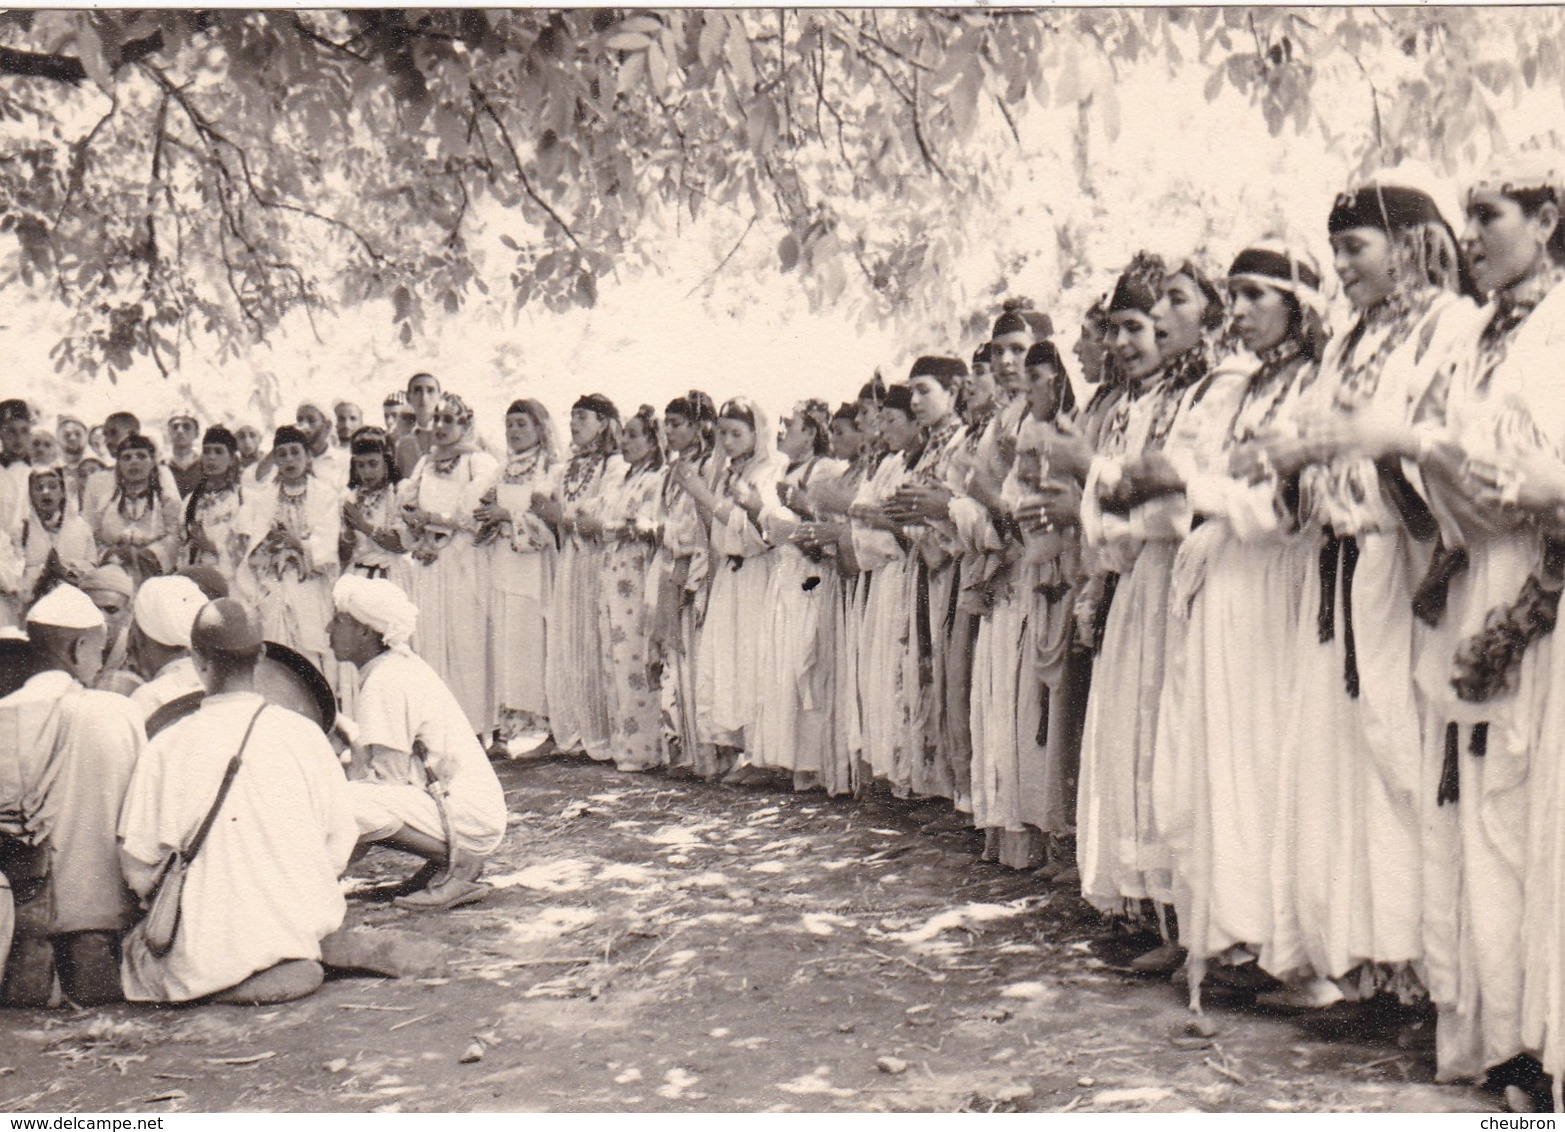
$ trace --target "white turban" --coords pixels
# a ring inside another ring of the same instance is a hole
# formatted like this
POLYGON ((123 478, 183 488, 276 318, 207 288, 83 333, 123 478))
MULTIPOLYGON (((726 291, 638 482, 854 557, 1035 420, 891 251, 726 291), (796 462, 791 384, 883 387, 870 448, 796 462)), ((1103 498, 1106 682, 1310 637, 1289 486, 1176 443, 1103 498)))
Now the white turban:
POLYGON ((102 614, 90 598, 75 586, 62 583, 51 590, 28 610, 25 619, 28 623, 77 630, 88 630, 104 627, 106 623, 102 614))
POLYGON ((344 613, 380 634, 388 648, 400 651, 406 650, 417 621, 418 611, 416 606, 396 584, 386 579, 372 579, 354 574, 346 574, 339 578, 333 589, 333 601, 337 611, 344 613))
POLYGON ((208 603, 204 593, 190 578, 179 575, 153 577, 146 580, 137 591, 133 606, 133 620, 147 636, 157 643, 174 648, 189 648, 191 643, 191 629, 197 614, 208 603))

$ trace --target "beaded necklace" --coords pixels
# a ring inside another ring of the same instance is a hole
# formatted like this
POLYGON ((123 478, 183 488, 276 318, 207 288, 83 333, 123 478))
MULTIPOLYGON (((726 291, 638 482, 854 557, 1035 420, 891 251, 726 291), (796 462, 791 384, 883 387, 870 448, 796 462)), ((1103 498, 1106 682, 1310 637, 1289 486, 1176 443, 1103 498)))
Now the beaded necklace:
POLYGON ((594 448, 573 453, 568 463, 561 490, 564 501, 573 502, 581 498, 590 488, 606 460, 606 455, 594 448))
POLYGON ((1416 291, 1398 290, 1361 316, 1346 341, 1339 365, 1341 376, 1333 401, 1338 409, 1349 411, 1356 410, 1372 400, 1378 388, 1386 362, 1391 354, 1405 339, 1405 331, 1424 317, 1440 292, 1434 288, 1423 288, 1416 291), (1380 333, 1381 337, 1372 353, 1361 362, 1354 359, 1358 348, 1371 331, 1380 333))
POLYGON ((1260 353, 1261 365, 1251 377, 1245 392, 1230 424, 1229 435, 1235 443, 1245 443, 1260 435, 1274 419, 1286 399, 1293 391, 1291 363, 1302 357, 1302 344, 1294 337, 1289 336, 1260 353), (1259 419, 1252 422, 1245 421, 1246 414, 1269 393, 1271 398, 1259 419))
POLYGON ((1495 299, 1495 310, 1480 336, 1478 351, 1478 371, 1480 375, 1476 388, 1480 391, 1486 390, 1494 374, 1505 359, 1518 329, 1548 294, 1565 279, 1565 268, 1555 266, 1537 274, 1514 287, 1500 292, 1495 299))
POLYGON ((1210 369, 1209 350, 1203 342, 1179 355, 1165 368, 1163 380, 1159 384, 1158 399, 1144 451, 1160 451, 1172 429, 1183 401, 1184 392, 1205 377, 1210 369))

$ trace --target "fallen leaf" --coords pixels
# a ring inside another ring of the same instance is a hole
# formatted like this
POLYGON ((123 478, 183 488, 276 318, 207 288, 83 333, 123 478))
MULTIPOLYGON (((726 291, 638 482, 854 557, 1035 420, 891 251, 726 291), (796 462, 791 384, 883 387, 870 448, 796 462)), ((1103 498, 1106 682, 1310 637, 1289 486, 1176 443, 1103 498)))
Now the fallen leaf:
POLYGON ((209 1058, 205 1059, 208 1064, 231 1066, 241 1066, 255 1064, 277 1056, 274 1050, 257 1054, 226 1058, 209 1058))
POLYGON ((908 1069, 909 1063, 902 1059, 890 1056, 882 1056, 876 1060, 876 1067, 883 1073, 891 1075, 900 1075, 908 1069))
POLYGON ((485 1050, 482 1043, 475 1041, 470 1043, 459 1059, 459 1063, 466 1064, 479 1062, 483 1060, 485 1050))

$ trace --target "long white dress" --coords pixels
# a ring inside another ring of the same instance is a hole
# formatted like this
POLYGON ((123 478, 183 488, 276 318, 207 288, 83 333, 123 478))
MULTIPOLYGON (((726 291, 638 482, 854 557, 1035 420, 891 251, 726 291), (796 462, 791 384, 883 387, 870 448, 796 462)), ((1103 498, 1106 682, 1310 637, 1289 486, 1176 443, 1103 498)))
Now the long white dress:
MULTIPOLYGON (((917 652, 912 639, 912 620, 908 608, 915 568, 904 533, 877 529, 855 520, 852 524, 854 552, 864 573, 859 584, 866 587, 859 657, 859 692, 864 760, 871 776, 888 783, 896 796, 911 796, 913 788, 913 722, 917 696, 917 652)), ((871 479, 860 488, 853 504, 882 505, 912 476, 905 454, 894 452, 885 457, 871 479)))
MULTIPOLYGON (((764 604, 775 562, 775 548, 736 502, 725 519, 714 517, 710 529, 712 585, 697 657, 697 720, 701 741, 746 750, 758 715, 765 647, 761 642, 766 609, 764 604)), ((718 498, 730 500, 741 480, 760 495, 763 510, 778 503, 776 485, 786 470, 776 454, 762 449, 740 466, 728 465, 718 498)), ((763 428, 757 425, 757 441, 763 428)))
MULTIPOLYGON (((796 789, 808 789, 822 782, 834 724, 835 672, 830 646, 831 623, 838 597, 837 571, 832 560, 811 558, 787 539, 799 516, 779 501, 762 512, 761 524, 768 540, 778 546, 763 609, 767 622, 759 637, 765 652, 760 670, 761 685, 755 726, 746 751, 744 764, 792 772, 796 789)), ((806 491, 812 484, 839 476, 847 467, 843 461, 813 456, 785 474, 783 482, 793 488, 806 491)))
POLYGON ((648 573, 655 552, 658 498, 662 471, 647 465, 633 469, 618 455, 609 461, 594 514, 603 525, 603 578, 599 608, 599 634, 602 641, 606 715, 609 723, 608 740, 602 752, 588 754, 610 758, 619 769, 641 771, 663 763, 660 689, 649 668, 653 608, 646 601, 648 573))
MULTIPOLYGON (((1551 634, 1528 645, 1509 680, 1478 700, 1463 699, 1453 682, 1459 674, 1477 675, 1457 661, 1497 611, 1512 606, 1543 559, 1542 532, 1522 516, 1486 515, 1474 523, 1459 494, 1432 476, 1428 483, 1445 551, 1462 550, 1468 566, 1450 580, 1442 614, 1425 617, 1415 638, 1415 674, 1424 709, 1424 765, 1419 798, 1424 814, 1424 980, 1438 1008, 1437 1075, 1442 1080, 1471 1077, 1526 1050, 1550 1049, 1557 1074, 1562 1051, 1556 1048, 1561 1019, 1558 890, 1558 738, 1558 646, 1551 634)), ((1499 305, 1492 301, 1470 326, 1464 354, 1452 368, 1442 405, 1436 390, 1426 403, 1428 429, 1455 440, 1472 459, 1504 465, 1521 453, 1565 454, 1564 382, 1559 368, 1565 357, 1565 286, 1549 276, 1499 305)))
POLYGON ((302 494, 295 496, 275 479, 246 494, 245 509, 237 523, 246 553, 246 596, 253 594, 265 636, 302 654, 323 673, 349 715, 358 675, 351 665, 338 665, 329 646, 327 630, 334 613, 331 591, 339 572, 338 549, 341 521, 340 500, 335 491, 309 474, 302 494), (286 530, 299 540, 304 550, 302 558, 273 549, 265 540, 274 529, 286 530))
POLYGON ((496 459, 483 451, 464 451, 446 460, 425 455, 406 484, 405 499, 433 517, 424 524, 418 539, 438 552, 431 563, 412 562, 412 598, 419 608, 419 623, 414 646, 451 690, 476 732, 488 731, 496 721, 488 663, 489 594, 485 556, 475 544, 477 524, 473 514, 483 495, 494 486, 500 470, 496 459))
POLYGON ((557 550, 553 531, 531 510, 533 493, 552 497, 558 486, 558 468, 540 459, 541 447, 510 459, 495 487, 497 502, 511 513, 512 518, 484 536, 493 605, 488 668, 493 682, 492 701, 500 718, 518 714, 520 726, 546 729, 549 714, 547 696, 548 617, 552 596, 557 550))
MULTIPOLYGON (((706 527, 693 501, 673 479, 674 462, 665 471, 659 497, 659 546, 649 571, 647 601, 667 638, 662 646, 661 699, 665 761, 671 768, 680 768, 710 779, 719 769, 711 743, 701 741, 697 719, 696 661, 701 627, 704 621, 711 576, 711 558, 706 527)), ((698 457, 697 472, 711 485, 713 455, 698 457)))
MULTIPOLYGON (((1407 972, 1422 959, 1421 732, 1412 679, 1413 584, 1428 553, 1416 548, 1370 459, 1347 457, 1303 469, 1299 481, 1301 521, 1313 535, 1316 563, 1305 583, 1296 637, 1298 644, 1279 777, 1279 809, 1272 870, 1274 926, 1260 963, 1280 979, 1309 975, 1337 979, 1369 963, 1362 973, 1407 994, 1407 972)), ((1446 291, 1390 299, 1328 348, 1304 411, 1352 416, 1406 426, 1435 374, 1458 355, 1473 314, 1470 302, 1446 291)))
MULTIPOLYGON (((601 595, 603 558, 602 545, 572 533, 562 536, 548 618, 546 690, 553 739, 561 751, 595 753, 595 757, 605 757, 609 731, 605 700, 604 663, 598 613, 601 595)), ((558 497, 566 524, 573 523, 585 509, 590 508, 601 488, 606 456, 598 451, 574 453, 562 474, 558 497)))
POLYGON ((1212 444, 1216 464, 1188 477, 1186 494, 1192 511, 1206 518, 1184 541, 1174 564, 1169 615, 1177 625, 1178 651, 1170 655, 1160 711, 1153 800, 1159 835, 1170 849, 1180 942, 1189 949, 1191 997, 1196 1001, 1209 962, 1240 944, 1259 954, 1272 929, 1270 867, 1286 700, 1280 693, 1290 681, 1295 663, 1298 610, 1307 569, 1313 560, 1313 541, 1299 537, 1275 475, 1253 483, 1228 476, 1226 462, 1232 449, 1259 436, 1291 434, 1295 426, 1291 410, 1318 370, 1290 340, 1247 379, 1242 401, 1212 444))
POLYGON ((1078 854, 1084 897, 1105 914, 1121 911, 1127 901, 1173 902, 1169 849, 1158 834, 1154 808, 1158 720, 1169 647, 1168 597, 1174 559, 1192 518, 1183 497, 1160 497, 1135 507, 1124 517, 1102 511, 1099 490, 1117 479, 1121 456, 1169 449, 1169 459, 1198 448, 1208 421, 1236 402, 1242 377, 1233 371, 1209 373, 1199 347, 1172 361, 1156 378, 1156 387, 1140 396, 1128 395, 1115 410, 1118 420, 1105 429, 1111 439, 1092 463, 1083 492, 1083 538, 1120 577, 1106 621, 1088 700, 1078 791, 1078 854))

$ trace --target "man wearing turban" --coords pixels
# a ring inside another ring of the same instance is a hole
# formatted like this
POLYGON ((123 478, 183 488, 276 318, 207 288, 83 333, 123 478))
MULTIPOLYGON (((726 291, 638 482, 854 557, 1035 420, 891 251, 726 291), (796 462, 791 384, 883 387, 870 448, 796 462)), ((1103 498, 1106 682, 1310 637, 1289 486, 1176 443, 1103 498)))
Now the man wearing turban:
POLYGON ((361 847, 380 842, 425 858, 428 863, 399 887, 398 905, 421 909, 449 909, 481 900, 490 888, 478 880, 484 859, 498 847, 506 826, 505 794, 459 703, 433 669, 407 646, 417 622, 417 608, 394 582, 349 574, 339 579, 332 592, 336 613, 330 627, 331 646, 338 662, 358 666, 361 681, 355 730, 349 789, 361 847))
POLYGON ((49 1005, 56 971, 64 994, 81 1007, 119 999, 118 938, 130 921, 134 902, 119 876, 116 823, 131 774, 145 742, 140 713, 122 696, 88 688, 102 663, 105 619, 85 592, 61 583, 31 607, 25 616, 35 673, 22 687, 0 700, 0 870, 9 880, 0 887, 0 936, 4 936, 14 893, 15 943, 0 952, 0 1003, 19 1006, 49 1005))

